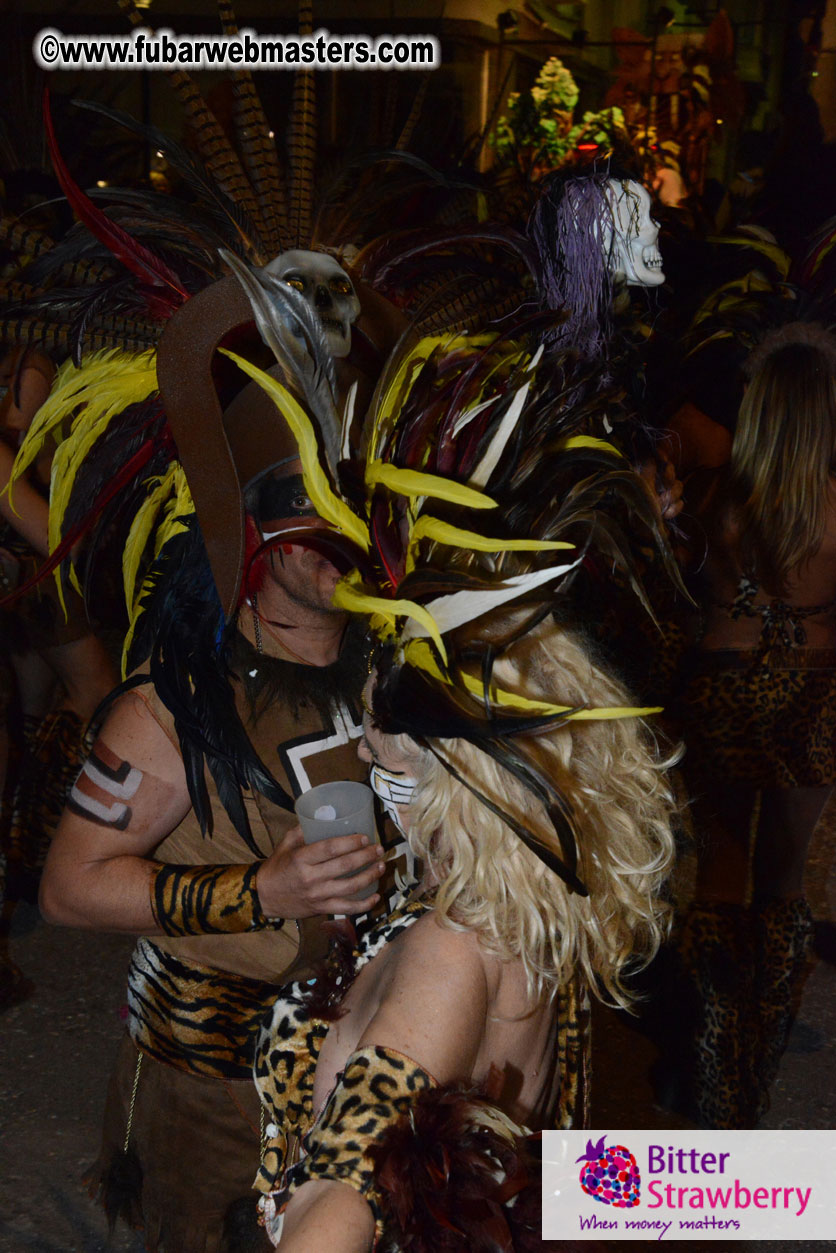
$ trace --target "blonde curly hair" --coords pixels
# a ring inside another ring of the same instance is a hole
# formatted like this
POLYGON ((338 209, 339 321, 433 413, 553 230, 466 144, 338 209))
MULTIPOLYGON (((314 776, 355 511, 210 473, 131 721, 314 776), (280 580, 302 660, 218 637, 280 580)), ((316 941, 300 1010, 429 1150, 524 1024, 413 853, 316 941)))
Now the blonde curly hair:
MULTIPOLYGON (((485 950, 502 960, 522 960, 532 1000, 551 994, 578 969, 597 996, 627 1007, 631 998, 623 980, 626 973, 646 963, 656 952, 669 926, 670 907, 659 894, 673 861, 674 845, 670 822, 676 805, 665 771, 677 754, 663 761, 653 734, 641 718, 572 721, 558 729, 527 737, 526 747, 574 809, 579 839, 579 875, 589 890, 587 898, 573 892, 528 849, 509 826, 443 766, 445 760, 473 787, 518 821, 522 821, 559 854, 557 838, 542 803, 518 779, 465 739, 438 739, 423 747, 406 735, 381 736, 388 752, 408 762, 418 782, 410 809, 409 843, 438 883, 436 914, 443 925, 477 932, 485 950)), ((524 687, 526 696, 577 706, 622 706, 630 703, 624 688, 595 664, 580 637, 550 623, 528 633, 495 668, 495 678, 506 687, 524 687)))

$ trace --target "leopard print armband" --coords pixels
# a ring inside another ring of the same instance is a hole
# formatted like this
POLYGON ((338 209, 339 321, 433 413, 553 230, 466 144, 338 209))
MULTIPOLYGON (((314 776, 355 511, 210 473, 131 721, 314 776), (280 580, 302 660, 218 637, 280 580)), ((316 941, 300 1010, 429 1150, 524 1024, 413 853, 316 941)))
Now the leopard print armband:
POLYGON ((256 885, 256 875, 261 862, 247 865, 179 865, 163 864, 155 872, 151 886, 151 903, 155 919, 163 933, 170 936, 201 935, 211 933, 238 933, 269 928, 280 929, 284 920, 267 918, 262 912, 256 885))
POLYGON ((288 1173, 289 1193, 309 1180, 332 1179, 346 1183, 363 1195, 373 1212, 378 1229, 381 1222, 381 1212, 376 1185, 373 1156, 370 1152, 388 1128, 407 1116, 418 1094, 437 1085, 430 1075, 408 1057, 382 1046, 369 1046, 352 1054, 323 1112, 304 1140, 305 1157, 288 1173))

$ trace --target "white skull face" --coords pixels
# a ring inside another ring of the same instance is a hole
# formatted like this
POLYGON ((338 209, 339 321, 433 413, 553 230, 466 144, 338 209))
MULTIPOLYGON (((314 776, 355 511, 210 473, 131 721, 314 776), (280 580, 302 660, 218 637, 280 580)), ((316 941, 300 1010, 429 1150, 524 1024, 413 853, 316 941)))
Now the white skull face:
POLYGON ((360 302, 349 277, 335 259, 328 254, 307 250, 289 250, 282 253, 264 267, 266 273, 274 276, 299 292, 320 318, 332 353, 335 358, 347 357, 351 347, 351 326, 360 314, 360 302))
POLYGON ((614 274, 623 276, 628 284, 650 287, 660 285, 665 281, 662 266, 662 257, 657 245, 659 226, 650 216, 651 198, 644 186, 633 180, 622 181, 614 178, 607 180, 606 193, 613 215, 613 237, 602 240, 610 256, 610 268, 614 274))

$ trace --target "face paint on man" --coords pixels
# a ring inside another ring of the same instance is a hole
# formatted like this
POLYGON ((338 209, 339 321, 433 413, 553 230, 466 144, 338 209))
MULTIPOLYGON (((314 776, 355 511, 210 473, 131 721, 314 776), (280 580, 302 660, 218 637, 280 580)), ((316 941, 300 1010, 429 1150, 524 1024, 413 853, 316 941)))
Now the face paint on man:
POLYGON ((266 476, 258 486, 254 515, 265 540, 273 537, 278 531, 269 529, 269 523, 289 518, 316 517, 316 511, 309 497, 301 474, 293 474, 282 477, 266 476))
MULTIPOLYGON (((333 615, 332 596, 341 572, 312 546, 296 542, 289 538, 283 541, 283 534, 294 521, 304 520, 309 527, 328 529, 328 524, 319 517, 306 489, 297 459, 287 467, 298 472, 265 475, 251 490, 249 508, 264 541, 272 541, 264 568, 269 580, 294 606, 333 615)), ((287 617, 291 605, 273 603, 273 611, 266 617, 284 622, 293 622, 293 616, 287 617)), ((263 586, 259 594, 263 610, 267 612, 267 587, 263 586)))
POLYGON ((67 810, 93 824, 119 831, 137 829, 153 815, 165 807, 174 793, 172 785, 148 771, 143 771, 111 749, 103 737, 99 735, 67 799, 67 810))

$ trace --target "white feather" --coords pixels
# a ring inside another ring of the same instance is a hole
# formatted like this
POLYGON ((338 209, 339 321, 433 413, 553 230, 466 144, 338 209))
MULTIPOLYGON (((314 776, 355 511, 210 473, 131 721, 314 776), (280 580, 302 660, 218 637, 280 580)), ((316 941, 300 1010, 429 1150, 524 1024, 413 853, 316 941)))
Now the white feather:
POLYGON ((483 457, 468 480, 469 485, 484 488, 497 464, 523 409, 530 385, 529 381, 518 389, 513 400, 492 439, 483 457))
MULTIPOLYGON (((440 635, 461 626, 539 586, 571 571, 583 559, 579 557, 571 563, 550 567, 513 577, 494 588, 462 591, 439 597, 424 606, 436 622, 440 635)), ((403 643, 412 638, 426 637, 428 633, 422 625, 413 619, 408 619, 401 636, 403 643)))
POLYGON ((492 405, 496 403, 496 396, 493 396, 488 399, 479 403, 463 413, 459 417, 454 424, 452 432, 452 437, 457 438, 461 431, 479 414, 492 405))
POLYGON ((534 355, 526 367, 526 373, 530 373, 534 371, 539 363, 539 362, 544 351, 544 345, 542 342, 537 349, 534 355))
POLYGON ((356 379, 351 385, 346 396, 343 413, 340 448, 341 460, 348 460, 351 455, 351 429, 353 421, 358 384, 356 379))

